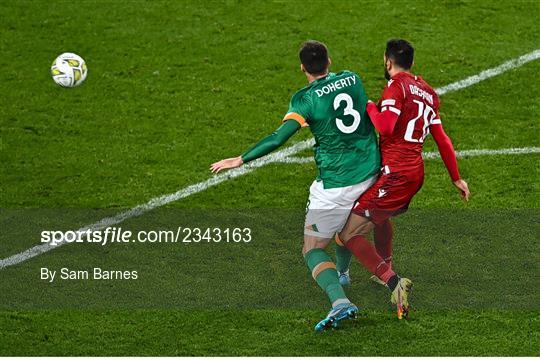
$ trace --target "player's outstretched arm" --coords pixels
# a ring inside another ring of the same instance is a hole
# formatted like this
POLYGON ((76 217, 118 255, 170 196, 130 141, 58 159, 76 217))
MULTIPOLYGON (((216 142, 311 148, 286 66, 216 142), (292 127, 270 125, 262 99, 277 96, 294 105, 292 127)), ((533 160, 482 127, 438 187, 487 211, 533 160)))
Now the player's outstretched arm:
POLYGON ((235 168, 240 166, 243 164, 264 156, 270 153, 281 146, 301 128, 300 124, 294 120, 286 120, 275 132, 261 140, 242 155, 241 156, 225 159, 214 163, 210 166, 210 170, 214 173, 220 172, 221 170, 235 168))
POLYGON ((442 124, 434 124, 430 126, 430 131, 437 145, 439 152, 453 182, 453 183, 460 192, 462 198, 466 201, 470 198, 470 193, 468 185, 460 176, 454 148, 450 139, 444 130, 442 124))

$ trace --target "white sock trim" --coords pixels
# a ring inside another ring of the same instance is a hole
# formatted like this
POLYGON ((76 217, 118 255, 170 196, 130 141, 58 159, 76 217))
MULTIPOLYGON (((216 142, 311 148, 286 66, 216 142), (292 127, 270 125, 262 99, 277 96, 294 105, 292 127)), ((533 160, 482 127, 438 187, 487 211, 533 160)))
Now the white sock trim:
POLYGON ((339 299, 335 301, 332 303, 332 307, 334 308, 338 305, 343 304, 347 304, 351 303, 349 299, 345 298, 343 299, 339 299))

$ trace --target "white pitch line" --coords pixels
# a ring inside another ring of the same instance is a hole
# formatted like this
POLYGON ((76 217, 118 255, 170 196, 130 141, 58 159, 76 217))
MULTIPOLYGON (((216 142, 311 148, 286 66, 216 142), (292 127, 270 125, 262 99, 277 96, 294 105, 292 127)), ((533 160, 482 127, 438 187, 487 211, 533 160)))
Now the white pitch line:
MULTIPOLYGON (((531 154, 540 153, 540 147, 524 147, 522 148, 516 148, 494 149, 480 149, 470 150, 456 151, 456 156, 459 158, 469 157, 501 155, 531 154)), ((298 157, 290 156, 278 160, 282 163, 293 164, 301 164, 314 163, 313 157, 298 157)), ((440 158, 439 152, 424 152, 422 155, 424 159, 435 159, 440 158)))
MULTIPOLYGON (((187 187, 176 192, 153 198, 145 203, 112 217, 108 217, 80 229, 78 231, 84 232, 88 229, 95 230, 101 229, 121 223, 127 219, 139 216, 156 208, 203 191, 207 189, 230 179, 238 177, 252 172, 256 169, 271 163, 277 163, 282 162, 284 158, 288 157, 311 147, 314 143, 314 139, 309 139, 295 144, 282 150, 276 152, 242 167, 214 176, 206 180, 187 187)), ((506 62, 496 67, 483 71, 477 75, 453 83, 435 90, 441 95, 450 92, 459 90, 523 65, 540 57, 540 48, 532 52, 506 62)), ((34 246, 22 252, 0 260, 0 269, 17 264, 61 246, 67 242, 62 242, 57 245, 43 244, 34 246)))
POLYGON ((496 67, 485 70, 476 75, 471 76, 465 79, 453 83, 436 90, 439 95, 442 95, 446 93, 456 91, 471 86, 487 79, 501 74, 505 72, 521 66, 531 61, 537 60, 540 56, 540 49, 537 49, 531 52, 514 59, 508 61, 496 67))
MULTIPOLYGON (((508 155, 525 154, 529 154, 540 153, 540 147, 524 147, 522 148, 517 148, 495 149, 478 149, 468 150, 456 151, 456 157, 461 158, 474 157, 488 155, 492 156, 495 155, 508 155)), ((440 158, 439 152, 427 152, 422 154, 424 158, 429 159, 440 158)))

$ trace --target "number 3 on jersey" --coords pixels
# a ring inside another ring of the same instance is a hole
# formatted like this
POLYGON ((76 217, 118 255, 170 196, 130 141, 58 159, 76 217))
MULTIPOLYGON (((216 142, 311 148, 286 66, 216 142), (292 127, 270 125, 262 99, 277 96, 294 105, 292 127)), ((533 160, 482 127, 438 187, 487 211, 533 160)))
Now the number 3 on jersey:
POLYGON ((412 119, 408 122, 406 132, 404 138, 407 142, 423 143, 425 139, 429 133, 429 124, 431 124, 436 115, 435 111, 428 105, 420 101, 414 100, 412 101, 418 105, 418 115, 412 119), (423 117, 422 134, 418 139, 412 138, 416 127, 417 120, 421 118, 423 117))
POLYGON ((349 115, 353 116, 353 121, 351 125, 347 126, 343 122, 340 118, 335 118, 336 124, 339 130, 344 133, 347 134, 353 133, 358 127, 361 121, 361 117, 360 113, 353 108, 353 100, 351 96, 345 93, 339 93, 334 99, 333 106, 334 104, 334 110, 338 110, 338 109, 343 101, 346 103, 343 113, 343 115, 349 115))

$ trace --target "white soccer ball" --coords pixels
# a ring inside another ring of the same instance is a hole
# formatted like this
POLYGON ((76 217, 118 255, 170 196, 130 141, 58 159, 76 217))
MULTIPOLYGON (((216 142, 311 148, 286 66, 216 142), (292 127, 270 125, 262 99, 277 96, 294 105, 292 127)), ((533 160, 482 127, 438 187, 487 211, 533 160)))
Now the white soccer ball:
POLYGON ((87 73, 87 67, 85 61, 79 56, 73 53, 63 53, 55 59, 51 67, 51 74, 55 82, 62 87, 75 87, 80 85, 86 79, 87 73))

